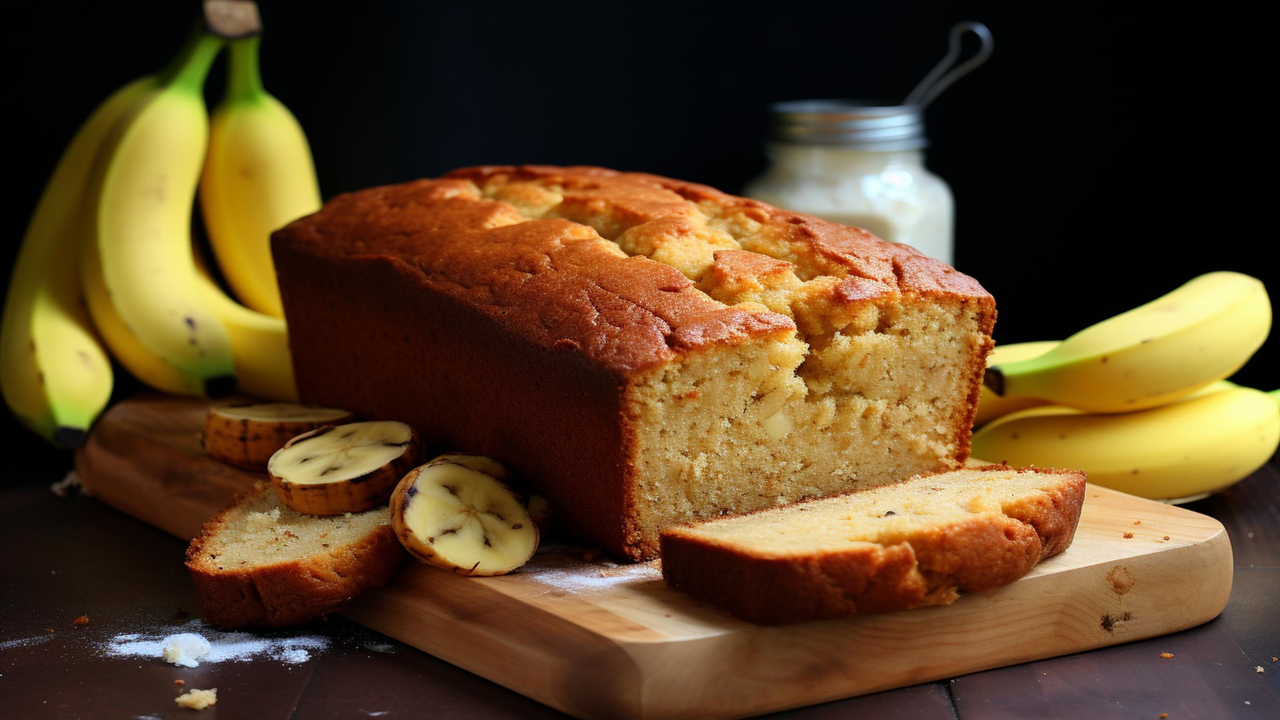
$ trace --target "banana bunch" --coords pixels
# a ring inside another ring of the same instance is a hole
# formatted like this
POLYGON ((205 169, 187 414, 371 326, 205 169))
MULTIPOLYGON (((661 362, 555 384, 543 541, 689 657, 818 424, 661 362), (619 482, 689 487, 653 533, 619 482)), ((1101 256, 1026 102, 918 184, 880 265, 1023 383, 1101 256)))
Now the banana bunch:
POLYGON ((1106 413, 1128 412, 1161 406, 1190 394, 1216 380, 1225 379, 1243 366, 1265 341, 1271 328, 1272 312, 1267 292, 1260 280, 1235 272, 1214 272, 1196 278, 1163 297, 1078 332, 1048 352, 1026 359, 998 363, 987 369, 985 384, 1001 397, 1029 396, 1091 412, 1106 413))
POLYGON ((236 390, 269 399, 296 400, 286 329, 269 251, 270 231, 320 207, 315 170, 303 131, 287 109, 263 90, 258 65, 260 24, 255 3, 232 0, 204 2, 204 20, 167 69, 124 86, 97 108, 72 140, 46 186, 23 240, 6 298, 0 336, 0 383, 6 403, 26 426, 62 448, 76 447, 108 402, 114 384, 110 356, 144 383, 170 393, 220 398, 236 390), (228 296, 198 259, 191 236, 191 220, 198 187, 211 242, 229 284, 249 308, 228 296), (204 100, 204 82, 216 57, 229 44, 229 88, 210 121, 204 100))
POLYGON ((1268 294, 1260 281, 1239 273, 1219 272, 1198 277, 1164 297, 1086 329, 1062 342, 1026 343, 997 347, 991 355, 975 421, 979 428, 972 437, 972 454, 989 462, 1085 469, 1091 482, 1149 498, 1172 500, 1192 500, 1241 480, 1266 463, 1280 444, 1280 391, 1265 393, 1224 380, 1246 363, 1270 333, 1271 311, 1268 294))

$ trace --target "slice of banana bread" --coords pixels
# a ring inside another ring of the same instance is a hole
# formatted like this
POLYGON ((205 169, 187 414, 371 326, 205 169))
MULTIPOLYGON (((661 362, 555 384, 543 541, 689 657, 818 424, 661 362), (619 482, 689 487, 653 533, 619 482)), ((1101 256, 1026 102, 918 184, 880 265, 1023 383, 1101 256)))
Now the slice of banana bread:
POLYGON ((304 515, 281 505, 270 483, 261 482, 210 520, 189 546, 186 557, 204 620, 219 626, 290 625, 311 621, 336 610, 365 589, 383 586, 406 556, 392 530, 388 507, 347 515, 327 516, 304 515))
POLYGON ((640 560, 657 554, 659 530, 670 525, 864 488, 963 464, 995 315, 994 302, 976 281, 908 247, 882 241, 868 233, 677 180, 595 168, 487 167, 336 197, 317 213, 276 232, 273 243, 299 391, 305 400, 410 423, 427 443, 497 458, 549 499, 566 527, 611 552, 640 560))
POLYGON ((663 575, 669 584, 752 622, 776 624, 900 610, 955 601, 960 591, 980 592, 1015 581, 1041 560, 1066 550, 1073 538, 1084 498, 1085 476, 1081 471, 984 466, 913 478, 895 485, 662 531, 663 575))

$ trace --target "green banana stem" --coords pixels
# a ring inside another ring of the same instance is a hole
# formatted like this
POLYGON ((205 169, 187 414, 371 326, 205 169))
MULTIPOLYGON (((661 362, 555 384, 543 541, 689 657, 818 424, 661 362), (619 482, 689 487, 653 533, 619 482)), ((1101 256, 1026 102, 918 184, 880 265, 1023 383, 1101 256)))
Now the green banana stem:
POLYGON ((260 35, 232 41, 229 46, 229 77, 226 98, 227 102, 240 102, 260 99, 265 93, 259 67, 260 35))
POLYGON ((164 86, 181 88, 198 93, 203 91, 203 86, 214 60, 225 44, 224 40, 209 33, 204 26, 199 25, 177 56, 161 75, 164 86))

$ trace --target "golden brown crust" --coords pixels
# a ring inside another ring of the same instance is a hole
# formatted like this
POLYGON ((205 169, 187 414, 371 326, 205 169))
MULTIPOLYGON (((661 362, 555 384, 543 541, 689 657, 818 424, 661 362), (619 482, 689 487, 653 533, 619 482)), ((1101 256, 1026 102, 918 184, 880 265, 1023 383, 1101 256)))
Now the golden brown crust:
POLYGON ((797 242, 810 247, 830 263, 848 268, 849 274, 863 281, 861 294, 868 294, 870 284, 879 285, 881 290, 926 295, 947 294, 989 300, 990 296, 974 279, 906 245, 885 242, 868 231, 773 207, 760 201, 730 195, 707 186, 644 173, 626 173, 595 167, 513 166, 484 166, 455 170, 444 177, 470 180, 478 185, 516 181, 531 181, 564 188, 565 203, 582 206, 608 206, 620 224, 628 225, 685 218, 691 204, 713 206, 719 210, 740 211, 778 234, 778 239, 797 242))
POLYGON ((846 301, 861 301, 889 293, 967 298, 994 309, 990 295, 973 279, 905 245, 884 242, 866 231, 778 209, 758 201, 730 196, 705 186, 639 173, 622 173, 594 167, 491 166, 457 170, 441 179, 374 188, 334 198, 317 213, 290 224, 274 235, 275 246, 320 257, 388 258, 416 269, 421 285, 467 302, 500 324, 532 339, 545 348, 572 346, 593 363, 623 375, 668 361, 680 352, 794 331, 794 322, 780 314, 727 307, 699 292, 693 282, 674 268, 641 256, 627 257, 591 226, 555 217, 529 220, 514 204, 484 198, 482 190, 524 180, 559 189, 561 197, 557 212, 590 214, 608 235, 650 224, 648 235, 696 230, 690 217, 700 205, 741 214, 760 224, 770 239, 809 248, 817 264, 849 276, 837 292, 846 301))
POLYGON ((783 315, 730 308, 703 295, 679 270, 642 257, 627 257, 588 226, 560 219, 525 221, 510 205, 482 199, 473 184, 460 180, 422 180, 402 185, 376 188, 334 198, 318 213, 298 221, 277 232, 273 242, 287 250, 322 257, 382 258, 404 266, 423 288, 464 303, 483 313, 491 322, 527 338, 546 350, 571 348, 600 367, 621 375, 669 361, 679 353, 702 347, 790 333, 795 325, 783 315))
POLYGON ((225 569, 218 567, 205 548, 225 525, 229 513, 240 503, 257 494, 273 492, 270 483, 260 482, 208 521, 186 551, 186 565, 191 574, 204 621, 216 625, 229 627, 248 626, 281 626, 305 623, 333 612, 364 590, 384 586, 406 556, 390 525, 382 525, 359 541, 296 560, 249 568, 225 569))
MULTIPOLYGON (((1085 475, 1082 471, 1028 468, 1017 471, 1067 475, 1067 479, 1046 496, 1011 509, 1002 517, 981 516, 941 525, 899 544, 866 546, 801 558, 755 555, 711 541, 684 528, 670 528, 661 534, 664 579, 672 586, 720 607, 741 618, 762 624, 780 624, 910 609, 924 605, 949 603, 957 597, 956 591, 980 592, 1011 583, 1026 574, 1038 561, 1064 551, 1073 539, 1085 495, 1085 475)), ((971 469, 1010 470, 1007 466, 990 465, 971 469)))

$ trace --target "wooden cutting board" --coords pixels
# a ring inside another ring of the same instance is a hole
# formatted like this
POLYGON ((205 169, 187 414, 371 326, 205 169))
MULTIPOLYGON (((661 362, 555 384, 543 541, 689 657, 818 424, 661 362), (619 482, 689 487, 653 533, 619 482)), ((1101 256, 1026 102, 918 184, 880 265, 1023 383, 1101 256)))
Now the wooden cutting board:
MULTIPOLYGON (((1090 485, 1074 545, 1013 585, 980 595, 966 595, 950 606, 781 627, 752 626, 666 587, 653 564, 627 566, 585 561, 567 551, 543 551, 520 573, 498 578, 467 578, 408 562, 387 588, 367 593, 344 613, 356 621, 551 706, 582 718, 730 718, 781 710, 1170 633, 1206 622, 1222 612, 1232 584, 1232 553, 1225 530, 1217 520, 1189 511, 1090 485)), ((207 459, 198 441, 206 404, 187 399, 145 394, 119 404, 105 414, 76 458, 84 483, 104 502, 185 540, 235 494, 262 477, 207 459)))

